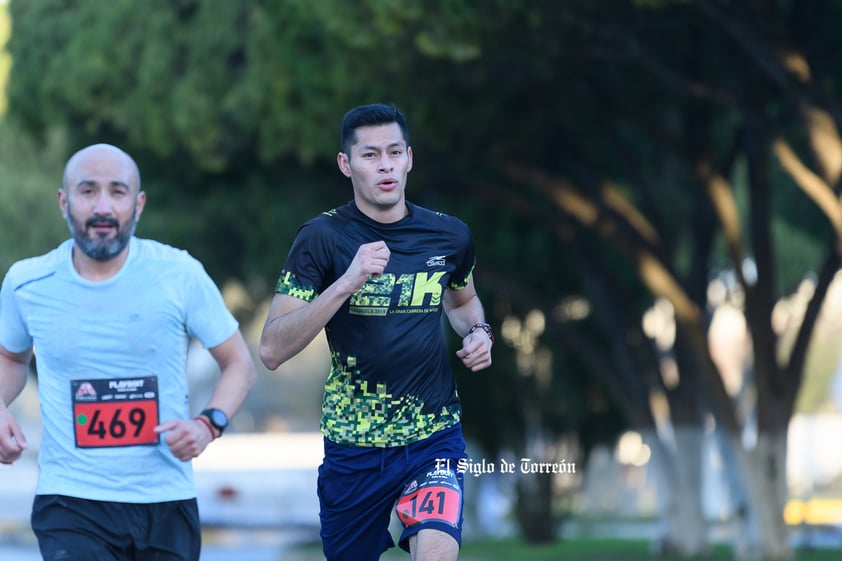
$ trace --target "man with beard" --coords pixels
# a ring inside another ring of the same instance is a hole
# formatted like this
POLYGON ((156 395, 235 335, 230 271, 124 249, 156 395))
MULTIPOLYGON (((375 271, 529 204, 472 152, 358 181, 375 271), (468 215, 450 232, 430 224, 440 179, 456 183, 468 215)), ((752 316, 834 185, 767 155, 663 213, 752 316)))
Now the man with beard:
POLYGON ((0 463, 11 464, 28 448, 26 438, 7 406, 23 391, 32 354, 37 354, 38 388, 44 430, 38 460, 40 470, 31 520, 44 560, 198 560, 201 538, 191 459, 199 455, 212 440, 220 436, 257 379, 254 364, 237 323, 202 265, 185 251, 132 235, 146 202, 137 165, 129 155, 112 145, 98 144, 81 149, 68 160, 57 200, 72 237, 47 254, 17 262, 7 272, 0 290, 0 463), (187 350, 190 337, 200 340, 217 362, 221 373, 205 410, 191 419, 188 408, 187 350))

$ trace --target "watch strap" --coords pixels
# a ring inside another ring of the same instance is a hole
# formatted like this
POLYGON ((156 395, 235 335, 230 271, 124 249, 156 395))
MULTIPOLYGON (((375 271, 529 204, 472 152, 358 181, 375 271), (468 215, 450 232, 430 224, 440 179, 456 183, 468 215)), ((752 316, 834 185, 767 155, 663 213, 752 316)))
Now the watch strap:
POLYGON ((218 434, 206 416, 202 415, 198 415, 195 419, 201 422, 206 426, 212 437, 212 439, 216 439, 218 434))
POLYGON ((213 428, 218 432, 218 436, 222 435, 228 425, 228 419, 226 414, 222 410, 214 408, 208 408, 200 411, 200 416, 206 419, 213 428), (221 424, 214 419, 218 415, 222 415, 224 422, 221 424))

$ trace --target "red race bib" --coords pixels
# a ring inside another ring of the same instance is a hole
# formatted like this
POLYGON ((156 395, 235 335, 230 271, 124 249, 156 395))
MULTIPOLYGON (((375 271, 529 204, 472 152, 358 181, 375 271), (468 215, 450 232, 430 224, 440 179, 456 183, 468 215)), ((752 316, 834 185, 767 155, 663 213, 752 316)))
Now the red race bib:
POLYGON ((71 384, 75 442, 77 448, 109 447, 118 447, 140 445, 158 445, 159 435, 152 430, 159 424, 158 384, 156 375, 136 378, 85 380, 72 380, 71 384))
POLYGON ((403 524, 407 528, 433 520, 445 522, 453 526, 457 526, 460 518, 462 505, 462 490, 455 473, 446 467, 445 469, 435 469, 426 473, 423 477, 414 479, 408 484, 398 501, 396 509, 399 518, 403 524))

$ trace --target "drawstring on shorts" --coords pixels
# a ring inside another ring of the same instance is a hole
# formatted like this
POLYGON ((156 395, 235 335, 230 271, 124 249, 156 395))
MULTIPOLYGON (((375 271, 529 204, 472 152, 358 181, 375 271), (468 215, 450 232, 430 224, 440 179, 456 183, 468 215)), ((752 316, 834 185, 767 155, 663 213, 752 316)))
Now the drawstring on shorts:
MULTIPOLYGON (((380 470, 381 476, 385 471, 385 461, 388 448, 384 447, 381 449, 380 466, 380 470)), ((409 444, 407 444, 402 446, 404 450, 405 461, 408 465, 410 460, 410 455, 409 444)))

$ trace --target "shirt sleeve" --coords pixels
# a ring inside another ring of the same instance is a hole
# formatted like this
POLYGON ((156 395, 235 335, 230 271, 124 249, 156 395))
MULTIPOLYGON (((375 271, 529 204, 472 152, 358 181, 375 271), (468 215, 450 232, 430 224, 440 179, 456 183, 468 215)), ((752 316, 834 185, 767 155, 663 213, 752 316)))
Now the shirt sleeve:
POLYGON ((292 245, 275 289, 276 293, 288 295, 309 302, 313 301, 334 279, 332 274, 331 257, 329 247, 332 245, 326 232, 309 222, 300 228, 292 245))
POLYGON ((201 263, 191 257, 188 269, 189 278, 185 284, 187 288, 185 312, 185 326, 188 333, 201 342, 204 347, 210 349, 226 341, 239 327, 238 323, 226 305, 219 289, 207 273, 201 263))
POLYGON ((15 297, 14 264, 4 279, 0 291, 0 345, 12 352, 22 352, 30 348, 34 342, 23 317, 15 297))
POLYGON ((447 287, 452 290, 460 290, 466 287, 476 264, 476 258, 475 249, 471 233, 468 227, 463 222, 456 220, 459 226, 459 230, 455 237, 461 241, 459 246, 460 250, 456 262, 456 267, 451 276, 447 287))

